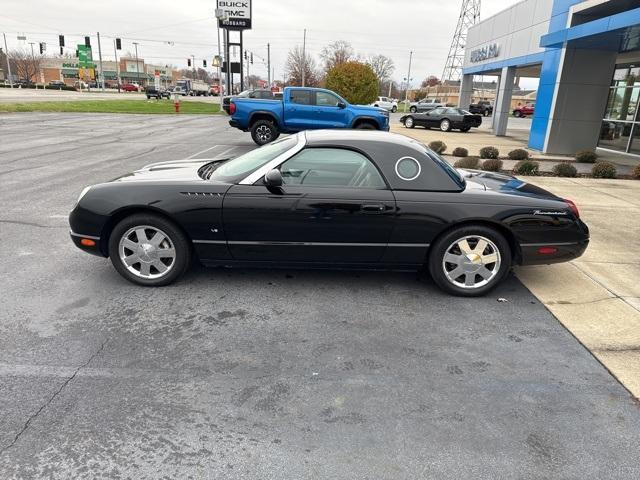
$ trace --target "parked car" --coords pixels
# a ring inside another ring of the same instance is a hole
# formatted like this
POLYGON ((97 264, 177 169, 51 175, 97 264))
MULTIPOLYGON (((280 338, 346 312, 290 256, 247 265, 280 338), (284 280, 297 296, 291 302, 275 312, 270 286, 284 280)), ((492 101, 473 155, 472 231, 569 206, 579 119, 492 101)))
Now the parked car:
POLYGON ((378 97, 376 101, 371 104, 372 106, 377 107, 383 108, 394 113, 397 111, 398 105, 396 101, 390 98, 386 97, 378 97))
POLYGON ((229 108, 231 100, 238 98, 268 99, 275 99, 274 93, 270 90, 266 89, 253 89, 251 90, 245 90, 241 92, 237 95, 229 96, 225 96, 223 99, 223 110, 228 114, 230 114, 229 108))
POLYGON ((220 94, 220 86, 218 85, 211 85, 210 88, 210 95, 217 96, 221 95, 220 94))
POLYGON ((266 100, 247 98, 236 98, 231 101, 230 106, 231 119, 228 124, 244 131, 250 131, 255 144, 262 145, 275 140, 282 133, 295 133, 303 130, 332 128, 341 129, 354 129, 389 130, 389 113, 377 107, 352 105, 332 91, 318 88, 286 87, 282 100, 266 100))
POLYGON ((426 98, 417 102, 411 102, 409 110, 413 113, 420 112, 428 111, 438 107, 447 106, 438 99, 430 99, 426 98))
POLYGON ((476 102, 469 105, 469 112, 476 114, 480 114, 484 116, 490 116, 493 112, 493 105, 488 101, 481 101, 476 102))
POLYGON ((125 91, 126 92, 137 92, 140 90, 140 86, 138 84, 132 83, 126 83, 121 85, 121 90, 125 91))
POLYGON ((57 80, 52 80, 54 81, 50 81, 48 84, 49 87, 64 87, 67 85, 63 82, 65 81, 57 80))
POLYGON ((528 103, 524 105, 518 105, 513 111, 513 115, 516 117, 523 117, 531 115, 533 115, 535 110, 535 104, 533 103, 528 103))
POLYGON ((473 114, 463 109, 452 107, 440 107, 424 113, 415 113, 401 116, 400 122, 407 128, 413 128, 416 126, 422 126, 428 129, 433 128, 439 128, 442 132, 447 132, 453 129, 457 129, 463 132, 468 132, 471 128, 480 126, 482 122, 482 116, 473 114))
POLYGON ((154 85, 150 85, 145 88, 145 92, 147 99, 153 98, 160 99, 165 98, 169 99, 171 95, 169 91, 163 88, 157 89, 154 85))
POLYGON ((69 216, 72 243, 86 252, 108 258, 121 276, 137 285, 154 286, 171 284, 189 269, 194 256, 207 266, 274 266, 292 268, 428 269, 435 283, 449 293, 462 296, 484 295, 507 277, 512 264, 535 265, 570 261, 582 255, 589 242, 589 229, 580 219, 575 203, 511 176, 487 172, 456 170, 426 146, 405 136, 389 133, 324 130, 301 132, 232 159, 178 161, 153 164, 109 182, 85 188, 69 216))

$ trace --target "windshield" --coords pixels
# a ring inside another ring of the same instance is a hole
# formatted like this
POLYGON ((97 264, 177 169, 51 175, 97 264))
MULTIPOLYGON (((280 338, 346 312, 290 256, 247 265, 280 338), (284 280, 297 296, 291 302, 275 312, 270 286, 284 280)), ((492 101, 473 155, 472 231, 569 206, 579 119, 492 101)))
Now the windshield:
POLYGON ((250 90, 245 90, 238 94, 237 96, 243 98, 248 97, 252 91, 250 90))
POLYGON ((223 163, 213 171, 208 179, 228 183, 236 183, 243 179, 256 170, 269 162, 296 145, 297 141, 297 136, 290 136, 263 146, 238 157, 223 163))

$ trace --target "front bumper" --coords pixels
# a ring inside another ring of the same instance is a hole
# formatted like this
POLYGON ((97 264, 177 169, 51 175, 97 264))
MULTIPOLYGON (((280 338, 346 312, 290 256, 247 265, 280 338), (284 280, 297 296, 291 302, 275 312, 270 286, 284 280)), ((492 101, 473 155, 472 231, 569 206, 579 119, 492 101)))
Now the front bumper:
POLYGON ((100 247, 100 237, 92 236, 85 235, 70 231, 70 236, 74 244, 80 249, 88 253, 98 256, 103 257, 105 256, 100 247))

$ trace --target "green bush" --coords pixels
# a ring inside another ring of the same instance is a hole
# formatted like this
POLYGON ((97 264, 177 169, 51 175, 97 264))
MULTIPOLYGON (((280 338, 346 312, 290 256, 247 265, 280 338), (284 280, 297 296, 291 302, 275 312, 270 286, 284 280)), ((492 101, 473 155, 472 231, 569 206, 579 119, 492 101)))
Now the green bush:
POLYGON ((616 178, 617 173, 615 165, 609 162, 603 161, 594 164, 592 168, 592 176, 595 178, 616 178))
POLYGON ((465 148, 461 147, 457 147, 453 150, 452 154, 453 156, 458 157, 467 157, 468 155, 468 150, 465 148))
POLYGON ((499 150, 496 148, 491 146, 487 146, 480 149, 480 158, 485 159, 497 159, 499 155, 499 150))
POLYGON ((369 65, 355 61, 351 61, 336 65, 327 73, 326 80, 326 88, 332 90, 340 95, 350 103, 364 105, 369 104, 375 101, 378 95, 379 84, 378 79, 375 73, 369 65))
POLYGON ((478 169, 479 167, 479 158, 477 157, 466 157, 458 160, 454 163, 454 167, 457 168, 474 169, 478 169))
POLYGON ((527 160, 531 157, 528 151, 524 149, 515 149, 511 151, 508 154, 509 159, 514 160, 527 160))
POLYGON ((563 162, 558 164, 557 164, 552 168, 552 172, 557 176, 562 177, 577 177, 577 170, 575 166, 568 162, 563 162))
POLYGON ((433 141, 428 144, 428 145, 431 150, 438 154, 441 154, 445 152, 447 148, 447 146, 444 142, 440 141, 433 141))
POLYGON ((584 150, 577 152, 575 156, 576 161, 582 163, 595 163, 598 157, 596 153, 592 151, 588 150, 584 150))
POLYGON ((501 160, 493 158, 494 159, 486 159, 482 164, 481 169, 487 171, 497 172, 501 170, 503 166, 503 162, 501 160))
POLYGON ((640 179, 640 164, 634 167, 631 174, 633 178, 640 179))
POLYGON ((514 167, 514 173, 521 175, 527 175, 534 176, 539 174, 539 163, 534 161, 528 160, 520 160, 514 167))

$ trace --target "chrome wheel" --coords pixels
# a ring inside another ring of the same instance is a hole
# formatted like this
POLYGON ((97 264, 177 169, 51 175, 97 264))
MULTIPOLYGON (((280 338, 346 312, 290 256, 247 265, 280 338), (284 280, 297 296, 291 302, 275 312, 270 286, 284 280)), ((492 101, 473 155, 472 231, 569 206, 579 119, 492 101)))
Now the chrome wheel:
POLYGON ((441 122, 440 127, 442 131, 447 132, 450 130, 450 124, 449 120, 446 120, 446 119, 441 122))
POLYGON ((497 276, 501 265, 501 258, 499 250, 495 243, 483 236, 472 235, 461 238, 453 242, 446 250, 443 258, 442 265, 446 279, 455 286, 466 289, 475 289, 486 285, 497 276))
POLYGON ((272 138, 272 132, 270 128, 265 125, 260 125, 256 130, 256 135, 261 142, 268 143, 272 138))
POLYGON ((407 117, 404 124, 406 128, 413 128, 414 126, 414 122, 413 117, 407 117))
POLYGON ((127 270, 137 277, 145 279, 157 279, 166 275, 173 267, 176 261, 176 250, 169 236, 158 228, 147 225, 140 225, 128 229, 120 239, 118 249, 120 260, 127 270))

